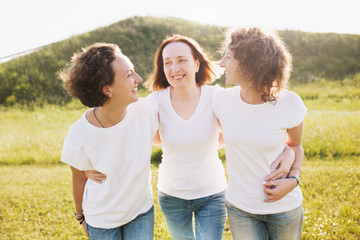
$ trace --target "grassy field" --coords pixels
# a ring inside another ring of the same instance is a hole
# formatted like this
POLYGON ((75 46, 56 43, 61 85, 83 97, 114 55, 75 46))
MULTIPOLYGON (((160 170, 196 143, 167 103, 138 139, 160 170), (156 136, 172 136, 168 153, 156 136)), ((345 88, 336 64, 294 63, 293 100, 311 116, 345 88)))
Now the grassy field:
MULTIPOLYGON (((59 162, 62 143, 69 126, 86 110, 77 103, 72 103, 65 107, 49 106, 38 108, 0 108, 0 239, 86 239, 85 235, 73 216, 74 210, 71 191, 71 175, 69 167, 59 162)), ((305 214, 304 218, 303 239, 360 239, 360 102, 356 90, 342 88, 323 90, 309 86, 294 88, 304 99, 309 110, 305 122, 305 129, 303 143, 306 155, 304 163, 301 185, 304 196, 304 206, 305 214)), ((158 166, 155 162, 152 166, 155 203, 155 239, 171 239, 158 203, 156 187, 158 166)), ((232 239, 228 224, 226 226, 223 239, 232 239)), ((159 158, 158 149, 154 149, 154 159, 159 158)))

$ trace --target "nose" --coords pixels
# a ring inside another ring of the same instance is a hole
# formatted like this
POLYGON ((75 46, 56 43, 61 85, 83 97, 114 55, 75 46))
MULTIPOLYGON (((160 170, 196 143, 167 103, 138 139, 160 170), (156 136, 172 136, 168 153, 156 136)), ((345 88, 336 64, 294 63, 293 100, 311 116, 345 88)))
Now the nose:
POLYGON ((143 80, 139 74, 135 73, 136 75, 135 82, 138 83, 142 82, 143 80))
POLYGON ((225 58, 224 56, 220 61, 219 64, 220 67, 225 68, 226 67, 225 58))
POLYGON ((173 63, 172 66, 172 71, 175 72, 179 70, 179 65, 177 63, 173 63))

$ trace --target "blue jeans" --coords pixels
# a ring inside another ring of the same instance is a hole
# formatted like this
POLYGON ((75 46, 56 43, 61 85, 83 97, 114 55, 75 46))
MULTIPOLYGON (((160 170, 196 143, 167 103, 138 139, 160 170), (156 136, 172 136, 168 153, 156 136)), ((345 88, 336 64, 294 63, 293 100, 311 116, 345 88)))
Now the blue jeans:
POLYGON ((186 200, 170 196, 159 191, 158 193, 160 205, 173 240, 221 240, 223 233, 226 217, 225 195, 225 191, 206 197, 190 200, 186 200), (193 220, 193 213, 195 220, 195 235, 194 237, 193 220))
POLYGON ((261 214, 252 214, 239 209, 230 203, 226 202, 230 226, 234 240, 244 239, 251 240, 262 240, 266 239, 275 240, 301 240, 303 216, 303 207, 301 206, 293 210, 281 213, 260 215, 261 214))
POLYGON ((154 234, 154 206, 148 212, 138 215, 135 219, 128 223, 124 225, 114 228, 108 229, 91 227, 91 226, 87 224, 87 227, 90 240, 132 240, 136 239, 147 240, 153 240, 154 234))

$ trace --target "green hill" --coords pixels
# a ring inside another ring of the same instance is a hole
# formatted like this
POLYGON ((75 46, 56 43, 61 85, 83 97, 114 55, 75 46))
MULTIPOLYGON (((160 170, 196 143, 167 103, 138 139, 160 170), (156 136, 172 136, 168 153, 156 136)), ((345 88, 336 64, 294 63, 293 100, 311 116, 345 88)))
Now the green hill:
MULTIPOLYGON (((118 44, 124 54, 128 56, 134 64, 137 72, 145 79, 153 69, 153 58, 157 48, 165 37, 174 34, 181 34, 194 38, 212 55, 215 60, 222 58, 219 50, 224 39, 227 28, 219 26, 207 25, 175 18, 133 17, 99 29, 72 37, 66 40, 52 44, 25 56, 0 64, 0 105, 17 103, 24 104, 34 103, 39 104, 44 103, 63 104, 71 100, 62 86, 62 82, 58 79, 57 72, 67 64, 74 52, 81 51, 82 47, 90 45, 96 42, 109 42, 118 44)), ((324 78, 331 80, 341 79, 354 76, 360 69, 360 35, 307 33, 296 31, 280 31, 280 34, 288 45, 293 54, 294 62, 294 69, 292 77, 292 83, 302 83, 324 78)), ((222 78, 216 82, 222 84, 225 80, 222 78)))

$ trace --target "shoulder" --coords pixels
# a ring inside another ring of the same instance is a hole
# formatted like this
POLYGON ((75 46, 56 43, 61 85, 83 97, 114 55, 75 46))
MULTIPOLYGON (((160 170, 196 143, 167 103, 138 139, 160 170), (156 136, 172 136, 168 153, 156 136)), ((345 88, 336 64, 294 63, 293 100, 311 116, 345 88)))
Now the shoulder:
POLYGON ((233 98, 231 97, 236 96, 239 91, 240 87, 238 86, 234 87, 228 88, 219 88, 218 91, 215 92, 214 97, 217 101, 224 100, 224 99, 233 98))
POLYGON ((292 113, 294 115, 296 115, 305 116, 307 109, 303 101, 299 95, 294 92, 286 90, 285 90, 280 93, 278 100, 276 104, 279 105, 279 109, 282 109, 292 113))
POLYGON ((202 87, 202 91, 203 91, 207 94, 211 95, 212 97, 219 91, 223 90, 224 89, 217 84, 213 86, 211 85, 203 85, 202 87))
POLYGON ((83 137, 85 136, 85 132, 87 131, 86 126, 86 113, 84 113, 74 124, 70 126, 65 138, 63 147, 63 151, 67 150, 68 151, 73 151, 74 149, 78 149, 84 141, 83 137))
POLYGON ((160 101, 160 99, 162 99, 166 97, 168 95, 169 87, 168 88, 157 91, 150 94, 151 95, 153 96, 155 100, 160 101))
POLYGON ((156 111, 157 107, 157 101, 154 94, 152 93, 147 96, 142 98, 141 98, 136 102, 129 105, 130 112, 131 111, 133 111, 141 114, 142 113, 156 111))
POLYGON ((86 115, 90 112, 91 108, 84 113, 82 115, 74 124, 70 126, 68 133, 68 135, 76 135, 81 132, 86 128, 87 124, 89 124, 86 118, 86 115))
POLYGON ((279 99, 278 97, 279 102, 282 102, 290 104, 298 104, 302 105, 304 104, 303 101, 299 95, 294 92, 287 90, 283 90, 279 95, 279 99))
POLYGON ((134 118, 141 119, 142 122, 148 122, 154 126, 154 128, 157 128, 156 123, 157 125, 158 119, 158 102, 155 97, 156 93, 152 93, 147 96, 143 98, 140 98, 137 102, 130 105, 131 113, 132 111, 132 116, 130 117, 134 118))

